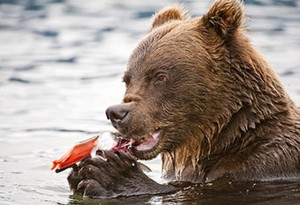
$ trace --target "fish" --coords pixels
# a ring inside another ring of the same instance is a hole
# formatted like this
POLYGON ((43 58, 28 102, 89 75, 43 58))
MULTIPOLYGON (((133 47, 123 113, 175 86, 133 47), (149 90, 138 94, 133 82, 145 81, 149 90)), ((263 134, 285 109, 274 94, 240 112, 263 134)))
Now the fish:
POLYGON ((74 164, 90 156, 92 151, 96 145, 97 140, 99 137, 100 136, 96 136, 94 137, 93 137, 84 141, 80 142, 72 147, 72 148, 61 157, 59 159, 55 160, 52 161, 52 165, 50 169, 53 170, 54 168, 57 173, 62 171, 70 167, 74 164))
MULTIPOLYGON (((76 167, 76 163, 89 157, 96 157, 98 150, 103 150, 122 151, 132 155, 131 149, 132 145, 130 141, 124 138, 118 133, 105 132, 101 135, 98 135, 88 139, 80 142, 76 144, 67 152, 63 156, 56 160, 52 160, 52 165, 50 169, 55 171, 57 173, 61 172, 69 168, 76 167)), ((146 172, 150 172, 152 170, 148 166, 140 162, 138 162, 142 170, 146 172)))

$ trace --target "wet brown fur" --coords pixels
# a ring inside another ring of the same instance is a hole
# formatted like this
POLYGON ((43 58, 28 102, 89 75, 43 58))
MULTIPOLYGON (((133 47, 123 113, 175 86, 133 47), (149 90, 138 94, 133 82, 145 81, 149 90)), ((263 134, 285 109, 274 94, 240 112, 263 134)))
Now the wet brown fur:
POLYGON ((122 134, 138 139, 157 128, 163 128, 163 133, 159 145, 149 152, 135 154, 142 159, 150 159, 161 153, 163 164, 163 175, 167 178, 174 180, 186 180, 195 182, 210 181, 222 176, 227 175, 238 180, 254 180, 290 177, 300 177, 300 117, 299 110, 291 100, 283 88, 277 77, 259 53, 256 52, 246 36, 243 28, 244 12, 240 2, 233 0, 220 0, 215 2, 208 12, 203 17, 190 18, 178 7, 165 9, 154 15, 151 31, 134 51, 129 61, 127 70, 124 77, 127 88, 122 104, 130 110, 130 121, 118 128, 122 134))

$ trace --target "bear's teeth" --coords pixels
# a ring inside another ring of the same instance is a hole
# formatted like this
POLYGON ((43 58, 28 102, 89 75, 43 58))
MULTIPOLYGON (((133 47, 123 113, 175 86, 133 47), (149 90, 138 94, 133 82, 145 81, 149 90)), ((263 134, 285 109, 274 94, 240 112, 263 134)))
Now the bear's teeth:
POLYGON ((153 136, 151 137, 155 139, 159 137, 161 132, 161 129, 156 129, 154 133, 150 133, 150 135, 153 136))

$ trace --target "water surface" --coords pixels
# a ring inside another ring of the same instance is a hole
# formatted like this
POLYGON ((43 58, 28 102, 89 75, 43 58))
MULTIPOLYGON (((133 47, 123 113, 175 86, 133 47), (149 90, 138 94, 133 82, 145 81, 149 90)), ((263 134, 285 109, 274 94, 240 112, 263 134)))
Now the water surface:
MULTIPOLYGON (((105 130, 113 130, 104 113, 106 108, 121 101, 124 89, 121 79, 128 57, 135 46, 149 30, 151 16, 156 11, 165 6, 172 4, 176 1, 154 1, 92 0, 87 1, 81 0, 2 0, 0 7, 0 204, 127 204, 240 204, 298 204, 300 199, 300 182, 295 180, 276 182, 212 184, 191 186, 175 194, 164 196, 149 196, 136 198, 101 201, 77 198, 70 195, 66 179, 67 171, 57 174, 50 171, 51 161, 60 156, 76 142, 83 140, 105 130)), ((300 106, 300 34, 300 1, 294 0, 246 0, 247 24, 250 38, 280 76, 283 84, 294 101, 300 106)), ((183 4, 196 15, 202 15, 209 7, 212 0, 202 1, 188 1, 183 4)), ((160 160, 157 159, 146 163, 154 170, 149 176, 160 182, 160 160)))

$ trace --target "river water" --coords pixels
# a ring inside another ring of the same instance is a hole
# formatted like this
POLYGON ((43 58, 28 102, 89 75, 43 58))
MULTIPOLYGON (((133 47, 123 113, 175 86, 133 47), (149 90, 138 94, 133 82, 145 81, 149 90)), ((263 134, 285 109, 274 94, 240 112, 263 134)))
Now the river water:
MULTIPOLYGON (((71 196, 66 179, 68 171, 57 174, 50 171, 51 161, 60 156, 75 143, 88 138, 100 132, 113 129, 104 113, 106 108, 121 101, 124 89, 121 79, 128 57, 133 49, 149 29, 151 15, 160 8, 180 2, 195 15, 202 15, 210 6, 212 0, 192 1, 163 1, 155 0, 149 1, 97 0, 2 0, 0 7, 0 205, 27 204, 228 204, 300 204, 300 182, 296 180, 273 182, 243 183, 230 183, 226 185, 211 184, 192 186, 173 195, 161 196, 150 196, 135 198, 100 201, 71 196)), ((279 75, 286 89, 295 102, 300 106, 300 3, 296 0, 246 0, 247 26, 250 38, 255 46, 259 49, 279 75)), ((146 163, 154 170, 148 175, 160 182, 160 160, 156 159, 146 163)))

